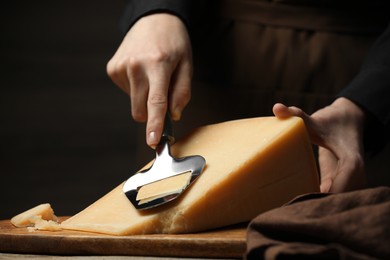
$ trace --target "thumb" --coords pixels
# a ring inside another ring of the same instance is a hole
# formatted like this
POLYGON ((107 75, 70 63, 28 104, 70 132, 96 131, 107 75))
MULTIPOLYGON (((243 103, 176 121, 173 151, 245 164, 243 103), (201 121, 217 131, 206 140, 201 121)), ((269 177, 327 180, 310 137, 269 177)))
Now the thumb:
POLYGON ((293 106, 288 107, 283 104, 279 103, 278 103, 273 106, 273 112, 275 116, 281 119, 286 118, 293 116, 300 117, 304 122, 309 134, 310 138, 312 142, 318 145, 323 145, 322 136, 322 130, 323 131, 318 122, 311 116, 307 114, 301 109, 297 107, 293 106))

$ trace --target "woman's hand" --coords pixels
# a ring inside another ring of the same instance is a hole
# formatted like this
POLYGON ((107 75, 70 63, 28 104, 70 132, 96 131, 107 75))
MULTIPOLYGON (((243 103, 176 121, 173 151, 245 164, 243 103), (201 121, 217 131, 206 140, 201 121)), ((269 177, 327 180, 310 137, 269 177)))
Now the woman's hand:
POLYGON ((297 107, 288 107, 282 104, 275 104, 273 108, 274 115, 280 118, 284 118, 292 116, 297 116, 303 119, 307 128, 312 142, 319 146, 319 163, 321 179, 321 183, 320 188, 321 192, 341 192, 363 188, 365 184, 364 161, 363 136, 365 117, 363 110, 351 101, 345 98, 338 98, 332 104, 317 111, 310 116, 297 107))
POLYGON ((115 84, 130 95, 132 116, 137 121, 146 123, 146 140, 148 145, 152 147, 157 145, 161 137, 165 115, 168 109, 173 120, 179 120, 184 107, 188 104, 191 94, 192 64, 192 54, 190 40, 184 24, 178 17, 168 14, 160 13, 146 16, 137 21, 127 34, 115 54, 107 64, 107 72, 115 84))

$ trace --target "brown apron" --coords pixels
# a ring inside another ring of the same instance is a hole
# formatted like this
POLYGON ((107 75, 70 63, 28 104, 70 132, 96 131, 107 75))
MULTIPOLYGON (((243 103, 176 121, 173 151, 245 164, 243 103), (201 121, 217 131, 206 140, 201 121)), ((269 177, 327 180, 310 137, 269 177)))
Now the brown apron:
POLYGON ((381 14, 378 5, 368 5, 368 0, 364 9, 360 6, 341 6, 340 1, 297 1, 223 0, 220 7, 221 17, 216 31, 212 31, 208 40, 203 39, 201 51, 208 49, 206 59, 195 68, 195 75, 200 66, 206 74, 219 72, 214 82, 220 83, 224 91, 229 86, 234 101, 232 103, 239 112, 238 116, 270 115, 274 102, 284 102, 288 105, 300 106, 309 113, 330 103, 340 89, 344 87, 357 73, 369 47, 387 25, 387 14, 381 14))

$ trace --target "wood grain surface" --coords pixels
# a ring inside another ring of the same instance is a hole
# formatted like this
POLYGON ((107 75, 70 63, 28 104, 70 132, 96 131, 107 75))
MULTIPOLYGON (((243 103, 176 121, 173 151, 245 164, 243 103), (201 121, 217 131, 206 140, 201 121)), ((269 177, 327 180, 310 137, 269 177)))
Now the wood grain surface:
MULTIPOLYGON (((145 235, 123 236, 114 236, 94 233, 71 231, 66 230, 50 232, 48 231, 38 231, 30 232, 25 228, 15 228, 7 219, 0 222, 0 252, 24 254, 65 255, 112 255, 145 256, 186 257, 229 258, 241 258, 245 250, 245 225, 233 226, 228 228, 192 234, 165 234, 145 235)), ((64 216, 61 221, 65 219, 64 216)))

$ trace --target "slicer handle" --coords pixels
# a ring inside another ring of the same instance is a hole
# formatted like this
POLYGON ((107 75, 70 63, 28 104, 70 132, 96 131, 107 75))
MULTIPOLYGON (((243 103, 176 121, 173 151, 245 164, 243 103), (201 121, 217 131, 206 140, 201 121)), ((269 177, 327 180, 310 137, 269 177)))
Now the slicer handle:
POLYGON ((169 144, 173 144, 175 141, 172 124, 172 121, 169 112, 167 112, 165 118, 163 131, 161 139, 161 142, 168 142, 169 144))

